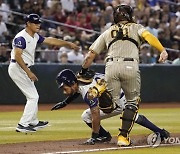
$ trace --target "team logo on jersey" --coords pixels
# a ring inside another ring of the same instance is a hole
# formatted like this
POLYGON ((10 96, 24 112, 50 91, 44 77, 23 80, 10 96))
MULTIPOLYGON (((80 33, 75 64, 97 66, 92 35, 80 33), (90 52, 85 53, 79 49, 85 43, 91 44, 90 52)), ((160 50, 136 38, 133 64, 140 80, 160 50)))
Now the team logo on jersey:
POLYGON ((18 45, 22 45, 21 42, 22 41, 18 41, 17 45, 18 43, 18 45))
POLYGON ((15 46, 20 47, 22 47, 22 42, 21 41, 17 41, 19 42, 15 43, 15 46))
POLYGON ((91 107, 92 106, 93 106, 97 103, 93 100, 90 100, 89 102, 91 107))

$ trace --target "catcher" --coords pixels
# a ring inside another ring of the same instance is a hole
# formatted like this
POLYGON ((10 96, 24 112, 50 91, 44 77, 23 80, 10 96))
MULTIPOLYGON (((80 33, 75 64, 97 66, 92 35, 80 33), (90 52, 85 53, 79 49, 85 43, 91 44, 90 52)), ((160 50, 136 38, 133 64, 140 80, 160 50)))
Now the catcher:
MULTIPOLYGON (((82 115, 82 118, 85 123, 91 128, 92 128, 92 133, 90 139, 83 143, 86 144, 92 145, 96 143, 97 142, 107 142, 111 141, 111 136, 109 132, 108 132, 101 126, 100 121, 120 114, 123 112, 124 107, 126 103, 126 100, 123 91, 121 90, 120 98, 117 104, 113 104, 111 95, 109 93, 106 89, 106 83, 104 79, 104 74, 97 73, 93 72, 95 71, 89 70, 82 76, 78 74, 76 76, 72 71, 68 69, 64 69, 57 75, 56 79, 57 83, 59 86, 59 88, 63 88, 64 95, 65 94, 69 96, 63 101, 56 104, 51 110, 57 110, 64 107, 75 99, 81 94, 83 98, 84 101, 89 105, 89 109, 85 110, 82 115)), ((158 132, 160 135, 162 140, 165 138, 169 137, 169 133, 165 129, 161 129, 149 121, 145 116, 137 114, 135 122, 136 123, 153 131, 154 132, 158 132)))

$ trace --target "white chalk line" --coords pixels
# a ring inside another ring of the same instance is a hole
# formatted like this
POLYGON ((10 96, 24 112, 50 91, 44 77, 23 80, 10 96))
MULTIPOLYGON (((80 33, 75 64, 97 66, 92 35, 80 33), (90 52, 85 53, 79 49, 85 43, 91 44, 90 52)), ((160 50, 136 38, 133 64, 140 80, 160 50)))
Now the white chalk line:
MULTIPOLYGON (((73 151, 69 151, 57 152, 43 153, 44 154, 71 154, 76 153, 91 152, 105 151, 114 150, 120 150, 129 149, 144 148, 153 148, 152 145, 143 145, 139 146, 135 146, 123 147, 117 147, 105 148, 93 149, 81 150, 73 151)), ((180 145, 180 143, 175 143, 173 144, 161 144, 156 148, 160 147, 173 146, 180 145)))

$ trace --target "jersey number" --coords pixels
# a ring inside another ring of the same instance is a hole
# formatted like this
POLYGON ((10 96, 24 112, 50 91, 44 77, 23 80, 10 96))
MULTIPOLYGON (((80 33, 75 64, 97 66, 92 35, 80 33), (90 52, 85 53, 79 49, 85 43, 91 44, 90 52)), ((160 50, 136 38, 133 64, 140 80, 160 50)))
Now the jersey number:
MULTIPOLYGON (((123 37, 128 37, 129 36, 128 33, 128 28, 124 27, 122 30, 123 37)), ((111 33, 111 37, 114 38, 116 37, 119 31, 117 30, 112 30, 111 33)))

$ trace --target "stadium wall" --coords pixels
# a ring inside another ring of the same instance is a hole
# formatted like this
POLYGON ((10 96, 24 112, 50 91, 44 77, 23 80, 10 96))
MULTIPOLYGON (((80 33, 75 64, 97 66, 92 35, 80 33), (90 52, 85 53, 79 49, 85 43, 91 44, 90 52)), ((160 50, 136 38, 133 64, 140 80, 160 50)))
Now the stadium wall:
MULTIPOLYGON (((170 65, 171 64, 164 65, 159 64, 155 65, 140 65, 141 75, 142 80, 141 87, 141 96, 142 102, 180 102, 180 66, 170 65)), ((39 79, 39 81, 35 83, 40 97, 39 102, 42 103, 55 103, 60 101, 64 99, 65 97, 60 89, 58 89, 55 80, 57 73, 66 68, 72 69, 76 73, 81 67, 80 65, 72 64, 63 65, 59 64, 44 64, 40 63, 42 64, 37 64, 33 66, 32 71, 36 74, 39 79)), ((16 86, 10 78, 8 74, 8 64, 0 64, 0 104, 24 104, 26 100, 24 96, 16 86)), ((104 73, 104 65, 96 65, 94 64, 91 68, 98 72, 104 73)), ((82 102, 81 96, 73 102, 82 102)))

